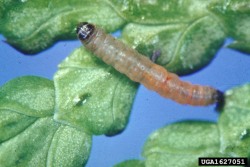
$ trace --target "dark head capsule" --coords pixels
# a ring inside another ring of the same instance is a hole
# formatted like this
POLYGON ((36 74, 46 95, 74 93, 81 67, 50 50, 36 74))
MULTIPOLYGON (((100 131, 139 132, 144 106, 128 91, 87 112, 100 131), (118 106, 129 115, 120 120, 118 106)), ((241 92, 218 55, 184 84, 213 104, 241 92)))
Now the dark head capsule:
POLYGON ((76 29, 76 32, 79 39, 83 41, 88 40, 89 38, 93 33, 95 29, 95 26, 87 22, 83 22, 79 23, 76 29))

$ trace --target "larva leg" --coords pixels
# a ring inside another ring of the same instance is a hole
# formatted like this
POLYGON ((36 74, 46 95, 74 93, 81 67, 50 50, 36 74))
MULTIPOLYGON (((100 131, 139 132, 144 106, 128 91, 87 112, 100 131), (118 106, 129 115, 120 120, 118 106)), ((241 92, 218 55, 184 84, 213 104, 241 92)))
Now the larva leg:
POLYGON ((151 59, 151 61, 155 63, 157 59, 161 56, 161 51, 160 50, 156 50, 154 51, 153 51, 152 55, 150 59, 151 59))

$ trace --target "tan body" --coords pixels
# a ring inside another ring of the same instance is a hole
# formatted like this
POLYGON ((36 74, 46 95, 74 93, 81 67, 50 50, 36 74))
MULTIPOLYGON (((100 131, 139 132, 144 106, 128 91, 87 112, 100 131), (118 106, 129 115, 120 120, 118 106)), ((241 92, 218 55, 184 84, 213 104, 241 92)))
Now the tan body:
POLYGON ((86 40, 81 40, 85 47, 92 52, 106 63, 114 67, 118 71, 128 76, 132 81, 138 82, 142 84, 149 89, 155 91, 164 97, 169 98, 177 102, 182 104, 197 105, 203 106, 215 103, 218 99, 218 91, 211 87, 207 86, 193 85, 187 82, 180 81, 177 75, 169 72, 161 66, 158 65, 149 60, 148 58, 142 55, 135 50, 127 46, 123 43, 110 35, 105 33, 102 29, 95 27, 92 35, 86 40))

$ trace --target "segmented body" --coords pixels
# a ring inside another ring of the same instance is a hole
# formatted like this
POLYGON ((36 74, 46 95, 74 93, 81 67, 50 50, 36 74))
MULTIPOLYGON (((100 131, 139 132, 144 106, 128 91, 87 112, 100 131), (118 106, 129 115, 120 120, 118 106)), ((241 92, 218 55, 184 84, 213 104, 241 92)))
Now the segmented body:
POLYGON ((146 57, 142 55, 135 50, 127 46, 123 43, 110 35, 105 33, 103 30, 91 24, 85 22, 78 25, 77 30, 78 37, 87 49, 91 51, 100 58, 106 63, 113 66, 116 70, 128 76, 132 81, 138 82, 142 84, 149 89, 153 90, 157 92, 164 97, 169 98, 177 102, 182 104, 197 105, 205 106, 206 105, 212 104, 218 101, 220 96, 220 92, 213 88, 208 86, 193 85, 187 82, 181 81, 177 75, 169 72, 161 66, 155 64, 146 57))

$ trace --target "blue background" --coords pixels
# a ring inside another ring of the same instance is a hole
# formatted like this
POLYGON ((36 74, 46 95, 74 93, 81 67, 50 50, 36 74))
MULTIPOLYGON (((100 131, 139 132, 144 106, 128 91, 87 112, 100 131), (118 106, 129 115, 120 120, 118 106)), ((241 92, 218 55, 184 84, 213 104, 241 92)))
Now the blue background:
MULTIPOLYGON (((128 159, 143 159, 141 152, 144 144, 147 138, 151 133, 160 128, 172 123, 183 120, 202 120, 217 121, 218 117, 218 113, 214 110, 215 106, 203 107, 194 107, 181 105, 167 99, 164 99, 154 92, 148 90, 144 87, 140 86, 135 99, 129 123, 125 131, 121 134, 114 137, 98 136, 93 136, 93 144, 90 158, 86 167, 98 167, 96 166, 108 167, 128 159)), ((54 74, 57 70, 57 65, 75 49, 81 46, 80 41, 64 41, 56 43, 53 47, 35 56, 26 56, 17 51, 3 41, 4 37, 0 35, 0 85, 16 77, 27 75, 35 75, 52 79, 54 74)), ((182 80, 186 80, 197 84, 206 85, 210 85, 224 91, 233 87, 239 85, 249 82, 250 78, 250 59, 249 55, 244 54, 225 48, 221 48, 217 54, 215 59, 205 68, 189 76, 182 77, 182 80)), ((228 39, 226 43, 231 42, 228 39)))

